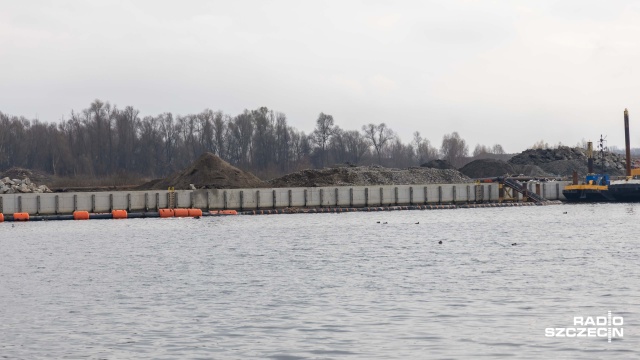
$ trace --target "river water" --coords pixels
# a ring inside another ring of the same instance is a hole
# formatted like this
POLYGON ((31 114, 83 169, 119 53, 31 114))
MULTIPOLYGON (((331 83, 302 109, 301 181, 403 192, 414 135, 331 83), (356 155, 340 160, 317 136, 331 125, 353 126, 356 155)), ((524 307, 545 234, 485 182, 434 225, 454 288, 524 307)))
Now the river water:
POLYGON ((14 223, 0 223, 0 358, 19 359, 105 358, 204 359, 326 359, 337 358, 370 359, 491 358, 510 357, 522 359, 640 358, 640 240, 639 231, 640 204, 601 204, 535 207, 365 213, 211 217, 196 219, 141 219, 14 223), (545 328, 574 327, 574 317, 603 317, 609 312, 623 320, 623 337, 566 337, 545 337, 545 328))

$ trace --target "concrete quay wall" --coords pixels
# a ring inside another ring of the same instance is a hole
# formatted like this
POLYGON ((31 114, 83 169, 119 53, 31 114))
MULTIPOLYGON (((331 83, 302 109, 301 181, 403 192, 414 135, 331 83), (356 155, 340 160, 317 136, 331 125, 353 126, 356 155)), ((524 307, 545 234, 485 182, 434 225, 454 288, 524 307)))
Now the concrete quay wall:
MULTIPOLYGON (((192 190, 175 190, 174 207, 180 208, 251 210, 261 210, 291 207, 357 207, 435 204, 446 204, 486 202, 496 202, 499 198, 499 183, 467 183, 461 184, 394 185, 374 186, 344 186, 301 188, 230 189, 192 190)), ((37 215, 70 214, 77 210, 82 210, 97 213, 109 212, 114 209, 132 211, 155 211, 160 208, 170 207, 170 191, 129 191, 32 194, 28 193, 0 195, 0 213, 9 214, 21 212, 37 215)), ((538 193, 549 200, 565 200, 561 190, 570 182, 560 182, 527 183, 529 191, 538 193)))

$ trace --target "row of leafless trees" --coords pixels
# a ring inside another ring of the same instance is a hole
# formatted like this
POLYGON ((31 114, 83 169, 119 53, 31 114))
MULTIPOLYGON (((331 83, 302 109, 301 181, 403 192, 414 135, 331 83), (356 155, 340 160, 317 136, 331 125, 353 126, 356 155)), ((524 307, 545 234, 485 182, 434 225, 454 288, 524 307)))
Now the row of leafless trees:
MULTIPOLYGON (((264 107, 232 116, 219 111, 206 110, 200 113, 181 116, 165 113, 155 116, 140 117, 138 110, 131 107, 121 109, 96 99, 87 109, 71 113, 70 118, 58 123, 46 123, 0 113, 0 171, 15 166, 41 170, 60 176, 88 175, 101 176, 127 173, 150 177, 164 176, 185 166, 204 152, 211 152, 239 167, 251 171, 264 178, 271 177, 305 168, 326 166, 339 163, 347 163, 356 165, 371 164, 399 167, 414 166, 439 157, 446 159, 456 166, 460 166, 469 153, 467 143, 455 132, 444 137, 439 151, 417 131, 409 144, 403 143, 385 123, 364 125, 360 130, 345 130, 336 125, 332 116, 322 113, 317 117, 315 129, 311 134, 306 134, 288 125, 286 115, 264 107)), ((501 152, 502 148, 497 145, 492 148, 477 147, 475 153, 501 152)))

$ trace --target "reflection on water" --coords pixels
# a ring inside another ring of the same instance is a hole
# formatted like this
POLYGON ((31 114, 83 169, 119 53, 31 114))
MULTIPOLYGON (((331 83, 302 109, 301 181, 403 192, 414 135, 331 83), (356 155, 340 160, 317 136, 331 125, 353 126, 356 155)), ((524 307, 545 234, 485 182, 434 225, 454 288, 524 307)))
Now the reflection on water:
POLYGON ((121 221, 49 222, 0 224, 0 355, 9 358, 261 358, 284 359, 352 358, 371 359, 514 357, 523 359, 546 358, 638 358, 640 345, 636 335, 640 301, 639 237, 635 236, 637 220, 635 204, 602 204, 519 208, 300 215, 246 216, 200 219, 146 219, 121 221), (625 318, 624 339, 576 338, 545 338, 545 327, 570 327, 574 316, 601 316, 609 311, 625 318))

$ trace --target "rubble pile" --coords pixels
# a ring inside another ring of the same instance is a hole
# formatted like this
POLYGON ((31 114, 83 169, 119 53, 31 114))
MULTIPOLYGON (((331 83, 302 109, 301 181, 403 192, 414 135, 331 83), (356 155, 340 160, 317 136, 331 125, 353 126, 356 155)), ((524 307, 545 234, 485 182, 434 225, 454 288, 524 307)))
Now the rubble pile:
POLYGON ((32 182, 28 177, 21 179, 11 179, 8 177, 0 179, 0 194, 28 193, 48 193, 53 192, 45 185, 41 185, 39 186, 32 182))

